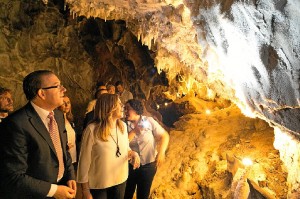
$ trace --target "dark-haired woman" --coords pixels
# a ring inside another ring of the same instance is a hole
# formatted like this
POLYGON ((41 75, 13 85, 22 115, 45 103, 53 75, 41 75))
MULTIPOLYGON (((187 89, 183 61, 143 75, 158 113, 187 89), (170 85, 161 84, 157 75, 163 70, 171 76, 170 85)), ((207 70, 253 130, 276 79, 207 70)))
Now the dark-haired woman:
POLYGON ((134 151, 138 153, 140 157, 141 164, 139 168, 134 170, 130 164, 129 167, 129 177, 128 177, 124 199, 132 199, 136 188, 137 190, 137 199, 148 199, 153 179, 155 175, 158 166, 163 162, 165 158, 165 154, 169 141, 169 136, 166 130, 155 120, 151 117, 147 117, 143 115, 143 111, 144 111, 142 102, 136 99, 132 99, 127 101, 125 105, 125 113, 128 129, 128 133, 130 144, 130 148, 134 151))

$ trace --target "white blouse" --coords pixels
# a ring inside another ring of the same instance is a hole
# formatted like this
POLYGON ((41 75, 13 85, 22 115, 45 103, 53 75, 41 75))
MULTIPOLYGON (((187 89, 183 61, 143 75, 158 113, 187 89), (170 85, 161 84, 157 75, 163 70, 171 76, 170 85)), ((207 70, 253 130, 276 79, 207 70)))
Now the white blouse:
POLYGON ((110 136, 108 137, 108 141, 103 141, 95 137, 94 131, 98 124, 94 123, 90 123, 84 131, 82 140, 81 149, 78 166, 77 177, 77 183, 84 183, 88 182, 91 189, 103 189, 111 187, 122 183, 126 181, 128 176, 128 156, 129 146, 127 130, 125 123, 123 123, 124 128, 124 132, 121 132, 119 128, 112 129, 111 133, 112 137, 110 136), (121 155, 118 158, 116 155, 117 147, 116 143, 118 139, 118 143, 121 155), (118 136, 117 139, 116 132, 118 136))
MULTIPOLYGON (((141 134, 136 134, 130 143, 130 148, 134 151, 138 153, 140 157, 141 165, 144 165, 155 161, 157 153, 156 147, 157 143, 157 140, 160 140, 162 135, 167 131, 155 120, 151 117, 142 116, 142 122, 146 122, 143 128, 140 133, 141 134)), ((128 132, 130 132, 133 128, 134 130, 134 125, 132 122, 128 121, 128 132)))
POLYGON ((77 161, 76 144, 76 134, 73 128, 68 120, 65 120, 65 125, 67 133, 68 144, 71 144, 72 146, 69 150, 70 156, 71 154, 72 163, 78 162, 77 161))

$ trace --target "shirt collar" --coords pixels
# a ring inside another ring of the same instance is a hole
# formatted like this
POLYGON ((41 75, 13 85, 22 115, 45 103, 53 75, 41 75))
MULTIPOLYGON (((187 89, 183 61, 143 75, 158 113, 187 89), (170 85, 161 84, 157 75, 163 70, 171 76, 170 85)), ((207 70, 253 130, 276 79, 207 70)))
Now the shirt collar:
POLYGON ((35 104, 31 101, 32 102, 30 102, 33 107, 43 121, 45 121, 47 118, 50 112, 42 108, 35 104))

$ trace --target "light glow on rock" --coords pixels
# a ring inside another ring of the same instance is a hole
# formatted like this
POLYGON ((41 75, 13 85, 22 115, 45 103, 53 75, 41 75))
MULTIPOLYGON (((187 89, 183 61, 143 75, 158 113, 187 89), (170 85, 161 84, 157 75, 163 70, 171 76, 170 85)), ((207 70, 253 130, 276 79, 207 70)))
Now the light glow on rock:
POLYGON ((245 157, 247 158, 243 158, 242 161, 243 165, 248 166, 252 166, 253 165, 253 161, 249 158, 245 157))

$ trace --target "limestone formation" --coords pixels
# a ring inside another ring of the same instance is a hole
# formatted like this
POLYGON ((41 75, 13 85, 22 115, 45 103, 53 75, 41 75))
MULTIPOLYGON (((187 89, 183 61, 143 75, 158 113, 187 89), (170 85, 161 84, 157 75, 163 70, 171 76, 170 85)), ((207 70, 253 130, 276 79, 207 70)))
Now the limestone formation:
MULTIPOLYGON (((155 105, 165 106, 162 110, 173 111, 169 114, 177 118, 167 118, 171 124, 181 116, 184 115, 175 127, 182 132, 172 131, 174 138, 181 139, 181 144, 188 140, 187 135, 195 133, 193 145, 186 146, 185 150, 190 152, 189 147, 201 151, 187 157, 182 154, 182 161, 185 165, 176 164, 174 154, 170 154, 168 158, 173 158, 168 164, 173 166, 172 180, 166 178, 167 182, 184 190, 179 196, 200 198, 200 194, 209 198, 228 196, 228 190, 214 189, 211 186, 220 181, 210 182, 216 175, 228 177, 224 169, 215 169, 223 166, 224 153, 214 154, 218 148, 227 147, 235 141, 235 137, 225 137, 229 143, 216 145, 214 150, 199 148, 201 144, 208 146, 203 139, 215 134, 199 127, 207 104, 210 111, 221 111, 229 107, 229 101, 237 105, 245 116, 262 119, 275 129, 274 147, 280 152, 280 158, 288 169, 287 178, 275 172, 282 170, 281 166, 269 172, 270 176, 275 173, 281 179, 273 180, 270 186, 274 191, 273 182, 281 181, 280 194, 284 193, 290 198, 298 198, 300 191, 299 155, 300 121, 299 103, 300 29, 298 19, 300 15, 300 0, 257 1, 253 0, 82 0, 68 0, 16 1, 0 0, 0 84, 13 90, 16 108, 26 103, 22 90, 22 80, 29 72, 39 69, 49 69, 54 71, 60 78, 72 100, 78 122, 83 115, 86 104, 93 96, 95 83, 100 80, 109 83, 113 83, 118 80, 123 80, 126 87, 134 93, 135 97, 149 99, 155 105), (190 131, 182 124, 183 120, 194 127, 190 131), (196 97, 196 102, 185 99, 196 97), (283 189, 285 179, 287 184, 287 190, 283 189), (202 163, 199 158, 209 160, 202 163), (210 177, 205 183, 204 176, 210 177), (209 101, 205 106, 202 100, 209 101), (201 172, 194 168, 202 168, 201 172), (199 128, 196 134, 195 128, 199 128)), ((152 197, 175 198, 169 185, 158 188, 155 184, 152 197)), ((245 126, 246 133, 255 129, 258 133, 266 128, 266 123, 251 123, 245 126)), ((207 119, 207 125, 221 123, 223 115, 231 116, 229 112, 207 119)), ((241 148, 240 143, 234 143, 236 148, 241 148)), ((156 178, 160 179, 165 174, 161 174, 156 178)), ((172 150, 180 150, 173 145, 172 150)))

